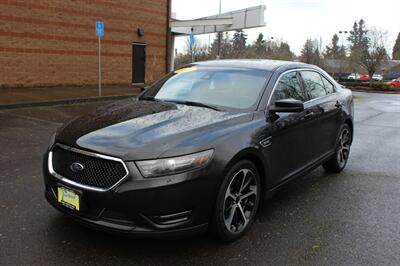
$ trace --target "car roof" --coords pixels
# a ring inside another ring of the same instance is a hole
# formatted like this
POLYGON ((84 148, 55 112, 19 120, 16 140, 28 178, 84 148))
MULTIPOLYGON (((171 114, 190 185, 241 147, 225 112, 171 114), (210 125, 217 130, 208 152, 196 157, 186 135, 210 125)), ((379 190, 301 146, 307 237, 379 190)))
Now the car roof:
POLYGON ((224 67, 245 68, 261 70, 270 71, 274 71, 279 68, 283 69, 300 68, 315 68, 315 66, 303 63, 297 62, 279 60, 259 59, 225 59, 221 60, 214 60, 198 62, 191 64, 192 65, 202 66, 209 67, 224 67))

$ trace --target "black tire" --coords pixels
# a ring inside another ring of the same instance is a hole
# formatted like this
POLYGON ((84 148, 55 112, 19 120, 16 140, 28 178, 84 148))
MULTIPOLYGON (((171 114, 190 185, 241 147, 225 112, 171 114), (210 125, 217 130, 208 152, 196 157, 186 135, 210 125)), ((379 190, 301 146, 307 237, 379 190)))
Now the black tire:
POLYGON ((243 236, 253 224, 255 215, 259 205, 261 189, 260 177, 256 167, 251 161, 243 160, 235 164, 226 175, 219 190, 212 220, 212 227, 215 234, 218 239, 225 242, 232 242, 243 236), (230 224, 229 229, 227 224, 230 224))
POLYGON ((338 173, 342 171, 345 167, 347 163, 350 153, 350 149, 352 141, 352 134, 350 126, 347 124, 343 124, 339 132, 335 150, 335 154, 333 155, 331 159, 324 163, 323 166, 327 172, 338 173), (345 138, 344 135, 348 135, 345 138))

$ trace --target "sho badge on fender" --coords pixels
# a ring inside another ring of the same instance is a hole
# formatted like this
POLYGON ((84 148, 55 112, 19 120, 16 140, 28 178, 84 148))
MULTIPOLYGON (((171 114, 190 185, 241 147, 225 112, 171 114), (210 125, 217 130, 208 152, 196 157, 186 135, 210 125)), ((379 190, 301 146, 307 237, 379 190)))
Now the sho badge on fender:
POLYGON ((269 137, 260 141, 260 145, 264 148, 270 146, 271 144, 271 138, 273 137, 269 137))

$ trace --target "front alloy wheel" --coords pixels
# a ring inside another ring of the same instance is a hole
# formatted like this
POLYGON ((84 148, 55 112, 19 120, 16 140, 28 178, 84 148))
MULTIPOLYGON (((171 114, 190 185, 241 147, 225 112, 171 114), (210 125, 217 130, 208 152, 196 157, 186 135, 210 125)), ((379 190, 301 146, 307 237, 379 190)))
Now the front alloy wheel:
POLYGON ((249 161, 241 161, 235 165, 227 175, 220 189, 217 201, 215 214, 214 215, 214 228, 220 240, 227 241, 233 241, 241 237, 253 222, 256 211, 259 203, 260 195, 260 180, 258 172, 253 163, 249 161))
POLYGON ((256 179, 254 174, 251 170, 247 169, 242 169, 235 174, 228 187, 225 194, 224 211, 223 209, 225 225, 228 230, 233 233, 237 233, 242 231, 246 227, 253 212, 257 198, 257 184, 256 179))

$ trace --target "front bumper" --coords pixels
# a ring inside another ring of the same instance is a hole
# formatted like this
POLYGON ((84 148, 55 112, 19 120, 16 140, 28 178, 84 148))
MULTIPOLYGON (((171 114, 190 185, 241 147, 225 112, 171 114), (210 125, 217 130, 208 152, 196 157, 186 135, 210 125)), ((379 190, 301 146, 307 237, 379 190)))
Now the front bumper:
POLYGON ((219 175, 211 164, 204 168, 185 173, 164 177, 143 179, 133 163, 129 168, 130 173, 123 181, 111 190, 103 192, 87 190, 66 183, 49 173, 47 153, 44 158, 43 171, 45 186, 45 196, 48 202, 58 210, 74 218, 84 224, 94 228, 116 233, 128 234, 140 237, 164 237, 186 235, 202 232, 206 230, 215 202, 217 191, 219 175), (75 191, 80 194, 81 202, 81 207, 79 211, 71 210, 57 201, 57 189, 60 185, 75 191))

